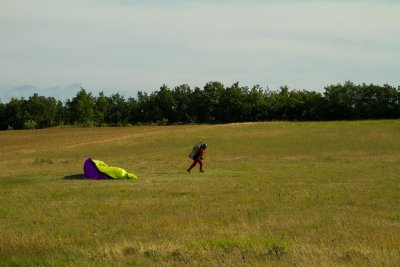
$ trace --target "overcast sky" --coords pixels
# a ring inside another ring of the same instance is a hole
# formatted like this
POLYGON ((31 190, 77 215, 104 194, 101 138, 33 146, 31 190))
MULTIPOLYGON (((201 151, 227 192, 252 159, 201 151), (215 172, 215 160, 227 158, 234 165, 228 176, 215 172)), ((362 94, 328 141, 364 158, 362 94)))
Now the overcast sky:
POLYGON ((362 82, 400 86, 400 1, 336 0, 270 0, 260 1, 222 0, 206 1, 184 0, 62 0, 0 0, 0 98, 3 103, 8 102, 11 97, 28 97, 35 93, 63 100, 73 97, 81 86, 96 95, 101 90, 108 95, 118 92, 127 97, 136 96, 138 90, 150 92, 165 84, 171 88, 183 84, 202 87, 209 81, 219 81, 228 86, 237 81, 249 87, 257 84, 274 91, 284 84, 292 88, 323 92, 324 86, 349 80, 358 83, 362 82))

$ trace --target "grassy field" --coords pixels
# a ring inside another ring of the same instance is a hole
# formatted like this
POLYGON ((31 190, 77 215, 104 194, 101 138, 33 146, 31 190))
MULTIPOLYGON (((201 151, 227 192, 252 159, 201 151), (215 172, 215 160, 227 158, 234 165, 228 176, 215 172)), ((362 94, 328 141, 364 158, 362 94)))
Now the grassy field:
POLYGON ((62 128, 0 132, 0 266, 105 266, 148 265, 231 266, 400 266, 400 120, 389 121, 333 122, 300 123, 280 122, 213 125, 163 126, 143 126, 120 128, 62 128), (92 180, 82 179, 83 164, 87 156, 102 160, 111 165, 121 167, 140 176, 138 181, 92 180), (187 155, 193 144, 203 137, 209 145, 206 154, 205 173, 199 173, 197 167, 190 175, 185 171, 191 162, 187 155))

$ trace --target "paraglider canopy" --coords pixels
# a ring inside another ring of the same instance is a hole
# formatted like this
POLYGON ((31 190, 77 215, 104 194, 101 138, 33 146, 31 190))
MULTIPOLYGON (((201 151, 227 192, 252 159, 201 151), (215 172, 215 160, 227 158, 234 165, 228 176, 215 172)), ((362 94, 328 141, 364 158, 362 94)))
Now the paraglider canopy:
POLYGON ((95 164, 92 159, 93 158, 88 158, 84 163, 83 170, 84 168, 84 175, 86 178, 93 179, 108 179, 108 176, 105 174, 100 172, 97 168, 95 164))
POLYGON ((86 178, 93 179, 124 179, 137 180, 138 178, 135 174, 131 173, 129 173, 125 170, 121 168, 112 166, 108 166, 107 164, 102 161, 98 160, 95 160, 91 158, 89 158, 85 161, 84 166, 84 174, 86 178))

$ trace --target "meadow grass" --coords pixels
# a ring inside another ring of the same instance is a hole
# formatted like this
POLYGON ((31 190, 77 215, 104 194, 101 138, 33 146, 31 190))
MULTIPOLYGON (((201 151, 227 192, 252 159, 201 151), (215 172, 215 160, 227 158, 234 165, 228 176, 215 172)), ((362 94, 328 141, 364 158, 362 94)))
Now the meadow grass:
POLYGON ((306 123, 276 122, 215 125, 159 126, 140 126, 120 128, 57 128, 41 130, 0 131, 0 266, 152 266, 222 266, 400 266, 400 120, 382 121, 334 122, 310 122, 306 123), (92 180, 82 179, 83 164, 87 156, 102 160, 111 165, 121 167, 140 176, 138 181, 92 180), (202 137, 210 145, 205 155, 205 173, 199 173, 197 167, 189 174, 185 172, 191 162, 187 155, 192 145, 202 137))

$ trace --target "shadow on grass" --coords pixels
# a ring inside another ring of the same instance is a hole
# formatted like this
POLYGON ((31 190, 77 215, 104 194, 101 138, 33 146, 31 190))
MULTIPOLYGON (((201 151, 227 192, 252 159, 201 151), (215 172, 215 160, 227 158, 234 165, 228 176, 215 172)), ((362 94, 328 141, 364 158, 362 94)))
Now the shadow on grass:
POLYGON ((73 180, 79 180, 88 179, 83 175, 85 174, 76 174, 72 175, 64 176, 64 179, 73 180))

